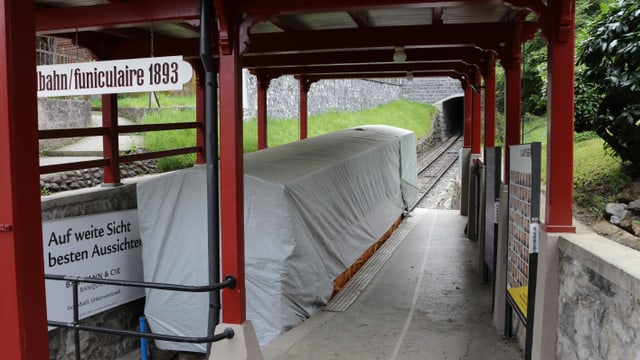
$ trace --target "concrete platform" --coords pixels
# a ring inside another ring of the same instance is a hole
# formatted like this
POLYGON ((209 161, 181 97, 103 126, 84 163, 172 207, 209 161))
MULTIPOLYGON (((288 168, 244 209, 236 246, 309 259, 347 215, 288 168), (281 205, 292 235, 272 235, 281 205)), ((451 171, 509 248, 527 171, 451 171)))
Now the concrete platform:
POLYGON ((358 360, 385 359, 426 360, 437 359, 502 360, 523 359, 515 341, 502 339, 491 324, 492 288, 488 285, 482 285, 477 282, 476 243, 467 239, 463 232, 467 220, 456 211, 415 209, 413 221, 395 249, 387 250, 389 259, 380 266, 380 270, 362 285, 349 290, 357 292, 351 305, 347 305, 343 311, 323 311, 269 344, 263 350, 265 360, 281 360, 294 359, 317 360, 340 359, 358 360))

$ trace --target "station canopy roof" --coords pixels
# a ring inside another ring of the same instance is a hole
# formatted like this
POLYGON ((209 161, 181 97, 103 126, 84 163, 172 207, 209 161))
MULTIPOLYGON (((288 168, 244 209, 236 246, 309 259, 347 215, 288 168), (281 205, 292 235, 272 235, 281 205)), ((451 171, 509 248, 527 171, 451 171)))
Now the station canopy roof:
MULTIPOLYGON (((287 74, 302 76, 312 79, 337 78, 403 77, 409 72, 414 76, 448 76, 464 79, 475 70, 483 71, 490 56, 495 56, 504 63, 509 63, 522 41, 530 39, 539 27, 539 14, 544 13, 545 5, 538 0, 457 0, 447 1, 421 0, 329 0, 311 1, 289 0, 214 0, 215 8, 220 22, 238 21, 242 66, 269 78, 287 74)), ((38 35, 48 35, 68 38, 91 50, 99 60, 157 56, 177 55, 198 59, 200 28, 200 0, 36 0, 36 31, 38 35)), ((216 54, 219 47, 214 43, 211 50, 216 54)), ((217 41, 217 32, 212 38, 217 41)))

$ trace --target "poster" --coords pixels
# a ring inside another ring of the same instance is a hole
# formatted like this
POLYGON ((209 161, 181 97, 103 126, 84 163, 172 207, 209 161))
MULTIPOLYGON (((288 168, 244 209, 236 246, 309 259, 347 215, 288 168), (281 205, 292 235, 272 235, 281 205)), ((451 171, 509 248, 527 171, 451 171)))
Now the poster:
POLYGON ((509 195, 509 218, 507 264, 507 290, 513 301, 518 305, 515 310, 520 311, 522 319, 526 319, 529 312, 528 305, 528 295, 535 291, 535 287, 530 286, 531 254, 537 252, 538 227, 540 207, 540 178, 541 144, 537 143, 510 146, 509 195))
MULTIPOLYGON (((104 279, 113 279, 143 281, 141 254, 142 243, 139 232, 137 209, 54 220, 43 223, 43 241, 45 274, 77 276, 104 279)), ((144 289, 137 288, 84 283, 79 283, 78 288, 80 320, 144 296, 144 289)), ((49 321, 71 322, 73 318, 73 298, 72 283, 63 281, 46 280, 47 313, 49 321)))

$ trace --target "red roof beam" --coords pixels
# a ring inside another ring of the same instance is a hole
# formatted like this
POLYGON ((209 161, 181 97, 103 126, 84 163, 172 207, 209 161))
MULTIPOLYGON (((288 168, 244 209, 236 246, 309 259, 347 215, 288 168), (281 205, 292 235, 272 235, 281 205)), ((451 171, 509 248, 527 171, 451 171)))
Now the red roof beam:
POLYGON ((454 70, 460 72, 468 72, 474 69, 474 67, 461 61, 445 61, 441 62, 435 62, 412 64, 407 63, 391 64, 373 64, 355 65, 333 66, 309 66, 262 69, 260 72, 274 78, 281 75, 292 74, 298 75, 329 74, 369 73, 384 72, 401 72, 427 70, 454 70))
MULTIPOLYGON (((323 0, 322 2, 291 0, 273 0, 268 2, 261 0, 235 0, 234 7, 238 13, 274 13, 283 14, 332 11, 354 11, 359 10, 411 8, 436 7, 447 7, 468 5, 470 1, 460 0, 451 0, 447 1, 439 0, 402 0, 398 1, 386 0, 323 0)), ((504 4, 505 2, 501 0, 474 0, 473 5, 488 4, 504 4)))
MULTIPOLYGON (((316 64, 337 65, 385 63, 393 64, 393 56, 394 48, 385 49, 352 51, 343 51, 312 53, 307 53, 264 55, 245 55, 243 59, 243 66, 249 68, 261 68, 295 66, 299 66, 316 64)), ((408 48, 404 50, 407 56, 406 63, 455 60, 464 61, 468 63, 476 63, 485 62, 489 53, 473 47, 456 47, 454 48, 408 48)))
POLYGON ((50 8, 36 11, 36 33, 41 34, 51 34, 63 32, 94 30, 117 27, 125 27, 154 22, 169 22, 179 20, 191 20, 198 19, 200 14, 200 2, 196 0, 184 0, 180 1, 170 0, 137 0, 139 1, 121 2, 101 5, 60 8, 50 8))
POLYGON ((513 24, 507 23, 482 23, 480 24, 430 25, 418 26, 328 30, 304 31, 293 33, 278 33, 252 34, 249 39, 248 52, 257 54, 264 53, 293 53, 302 51, 345 50, 363 48, 372 49, 393 46, 420 46, 455 45, 476 46, 480 48, 497 50, 503 44, 508 44, 512 41, 514 29, 513 24))
MULTIPOLYGON (((335 80, 336 79, 369 79, 392 78, 404 78, 407 76, 407 72, 379 72, 377 73, 369 73, 347 74, 336 74, 314 75, 306 76, 310 80, 316 80, 314 81, 329 79, 335 80)), ((464 73, 457 72, 452 70, 438 70, 434 71, 416 71, 412 72, 413 78, 432 77, 449 77, 457 79, 465 79, 469 76, 464 73)))

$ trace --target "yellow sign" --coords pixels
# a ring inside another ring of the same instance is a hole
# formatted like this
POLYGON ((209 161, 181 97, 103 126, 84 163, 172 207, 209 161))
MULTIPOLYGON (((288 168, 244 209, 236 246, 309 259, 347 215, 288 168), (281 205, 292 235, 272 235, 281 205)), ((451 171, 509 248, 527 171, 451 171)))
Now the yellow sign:
POLYGON ((510 296, 518 307, 518 309, 526 320, 527 315, 528 295, 528 286, 521 287, 511 288, 507 290, 510 296))

